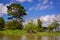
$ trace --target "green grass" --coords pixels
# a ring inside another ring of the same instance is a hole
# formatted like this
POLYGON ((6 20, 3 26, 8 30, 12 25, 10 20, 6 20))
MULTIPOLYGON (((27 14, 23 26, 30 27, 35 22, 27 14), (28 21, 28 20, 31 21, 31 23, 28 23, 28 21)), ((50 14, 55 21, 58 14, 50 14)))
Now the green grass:
POLYGON ((6 35, 12 35, 21 36, 26 35, 26 32, 23 30, 3 30, 5 31, 0 31, 1 34, 6 35))
MULTIPOLYGON (((26 31, 22 30, 3 30, 5 31, 0 31, 0 34, 6 35, 10 35, 21 36, 26 35, 30 35, 31 33, 27 33, 26 31)), ((36 32, 38 33, 33 33, 32 34, 40 36, 60 36, 60 32, 52 32, 54 33, 48 32, 36 32)))
POLYGON ((50 32, 39 32, 34 35, 43 36, 60 36, 60 32, 52 32, 54 33, 50 32))

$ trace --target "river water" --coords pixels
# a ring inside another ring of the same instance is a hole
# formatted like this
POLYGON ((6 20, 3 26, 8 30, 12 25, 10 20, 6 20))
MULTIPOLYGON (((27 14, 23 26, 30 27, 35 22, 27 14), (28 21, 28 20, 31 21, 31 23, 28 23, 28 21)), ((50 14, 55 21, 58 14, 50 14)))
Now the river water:
POLYGON ((60 36, 41 36, 31 35, 19 36, 12 36, 0 35, 0 40, 60 40, 60 36))

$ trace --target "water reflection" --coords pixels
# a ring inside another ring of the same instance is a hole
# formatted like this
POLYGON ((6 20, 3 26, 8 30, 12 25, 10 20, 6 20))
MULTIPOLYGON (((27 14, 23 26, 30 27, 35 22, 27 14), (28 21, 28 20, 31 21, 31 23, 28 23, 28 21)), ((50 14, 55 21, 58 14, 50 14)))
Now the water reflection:
POLYGON ((0 35, 0 40, 60 40, 60 36, 41 36, 31 35, 19 36, 8 36, 0 35))
POLYGON ((50 37, 46 36, 42 36, 41 40, 50 40, 48 38, 50 37))
POLYGON ((60 40, 60 36, 51 36, 50 35, 49 40, 60 40))

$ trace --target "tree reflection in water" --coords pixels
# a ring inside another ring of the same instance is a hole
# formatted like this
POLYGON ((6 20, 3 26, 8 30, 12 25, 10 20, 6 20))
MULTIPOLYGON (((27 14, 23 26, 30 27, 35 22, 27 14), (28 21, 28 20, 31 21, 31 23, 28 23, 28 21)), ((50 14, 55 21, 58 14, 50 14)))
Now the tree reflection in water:
POLYGON ((31 35, 19 36, 8 36, 0 35, 0 40, 60 40, 60 36, 41 36, 31 35))

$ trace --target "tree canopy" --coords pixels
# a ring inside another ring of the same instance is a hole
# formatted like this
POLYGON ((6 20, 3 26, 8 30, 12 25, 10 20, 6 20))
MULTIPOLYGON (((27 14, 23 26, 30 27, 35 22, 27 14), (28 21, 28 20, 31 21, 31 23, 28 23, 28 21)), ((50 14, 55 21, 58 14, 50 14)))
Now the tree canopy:
POLYGON ((22 19, 23 16, 26 15, 26 11, 23 6, 20 6, 22 5, 15 3, 13 3, 8 6, 7 7, 8 10, 7 11, 9 16, 13 16, 9 18, 16 18, 16 21, 18 19, 22 19))

